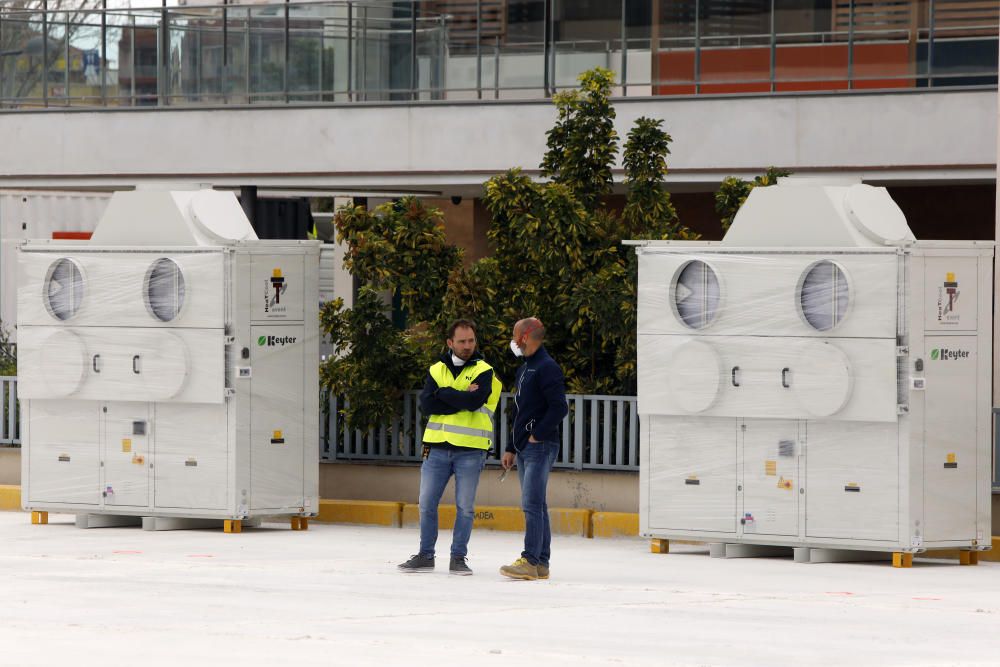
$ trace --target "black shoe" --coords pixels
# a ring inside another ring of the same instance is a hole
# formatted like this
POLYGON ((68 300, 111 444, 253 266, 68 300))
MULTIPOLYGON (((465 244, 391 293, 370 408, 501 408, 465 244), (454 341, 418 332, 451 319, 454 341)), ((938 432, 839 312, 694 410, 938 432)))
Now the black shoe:
POLYGON ((418 554, 413 556, 407 561, 398 565, 398 570, 405 572, 433 572, 435 565, 434 556, 429 557, 418 554))
POLYGON ((450 574, 457 575, 468 576, 473 574, 473 572, 468 566, 464 557, 458 557, 452 556, 450 562, 449 568, 450 574))

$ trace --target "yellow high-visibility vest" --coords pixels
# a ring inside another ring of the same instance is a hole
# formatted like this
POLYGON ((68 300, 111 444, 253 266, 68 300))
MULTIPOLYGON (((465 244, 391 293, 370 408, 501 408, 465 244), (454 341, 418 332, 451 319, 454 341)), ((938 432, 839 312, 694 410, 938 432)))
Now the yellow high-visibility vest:
MULTIPOLYGON (((494 439, 493 416, 499 403, 502 386, 494 371, 491 392, 485 404, 475 411, 464 410, 450 415, 431 415, 424 433, 423 442, 428 443, 449 443, 456 446, 488 450, 494 439)), ((440 388, 450 388, 460 391, 466 391, 476 377, 488 370, 493 370, 489 364, 482 360, 466 363, 457 377, 453 376, 451 371, 444 362, 436 362, 429 370, 431 377, 440 388)))

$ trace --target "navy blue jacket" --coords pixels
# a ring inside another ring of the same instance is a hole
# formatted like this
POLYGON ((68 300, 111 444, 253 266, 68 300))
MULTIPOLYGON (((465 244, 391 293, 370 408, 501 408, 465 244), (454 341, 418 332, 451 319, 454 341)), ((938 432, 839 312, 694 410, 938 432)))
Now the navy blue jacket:
POLYGON ((516 410, 513 427, 512 440, 506 447, 506 451, 513 452, 519 451, 528 445, 528 439, 532 434, 537 441, 559 441, 561 421, 568 412, 565 390, 564 375, 557 363, 542 346, 531 357, 525 357, 525 362, 517 371, 515 382, 515 402, 516 410))
MULTIPOLYGON (((426 417, 433 414, 444 415, 450 415, 462 411, 475 411, 484 405, 489 398, 492 390, 493 370, 486 370, 479 374, 472 383, 479 385, 476 392, 461 391, 448 387, 440 388, 428 372, 424 385, 419 398, 420 409, 426 417)), ((457 367, 453 364, 451 351, 441 356, 440 361, 446 365, 453 377, 457 377, 463 370, 465 366, 457 367)), ((466 364, 484 359, 477 350, 466 364)), ((442 443, 429 443, 437 446, 442 443)), ((456 447, 447 442, 447 446, 456 447)))

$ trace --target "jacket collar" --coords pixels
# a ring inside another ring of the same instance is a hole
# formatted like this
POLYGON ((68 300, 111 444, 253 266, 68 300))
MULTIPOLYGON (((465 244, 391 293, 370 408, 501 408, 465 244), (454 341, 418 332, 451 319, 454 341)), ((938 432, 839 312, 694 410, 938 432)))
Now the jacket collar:
POLYGON ((524 358, 526 363, 531 364, 541 361, 549 357, 547 351, 543 345, 537 349, 535 353, 530 356, 525 356, 524 358))
POLYGON ((449 350, 440 357, 440 361, 445 364, 452 374, 456 377, 466 368, 474 364, 483 358, 480 352, 477 348, 472 357, 461 367, 456 367, 452 360, 452 352, 449 350))

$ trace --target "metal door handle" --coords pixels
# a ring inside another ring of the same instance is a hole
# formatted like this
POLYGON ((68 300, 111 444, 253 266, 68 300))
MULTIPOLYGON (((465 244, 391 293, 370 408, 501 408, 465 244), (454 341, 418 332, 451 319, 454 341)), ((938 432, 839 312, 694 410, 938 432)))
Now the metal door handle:
POLYGON ((92 366, 95 373, 101 373, 99 366, 100 355, 97 354, 93 356, 92 362, 92 366))
POLYGON ((740 369, 740 366, 734 366, 731 371, 731 382, 734 387, 739 387, 740 383, 738 380, 737 375, 740 369))
POLYGON ((788 383, 788 374, 790 370, 788 367, 782 369, 782 386, 785 388, 790 388, 790 385, 788 383))
POLYGON ((140 358, 140 355, 134 355, 132 359, 132 369, 135 374, 141 374, 138 366, 140 358))

